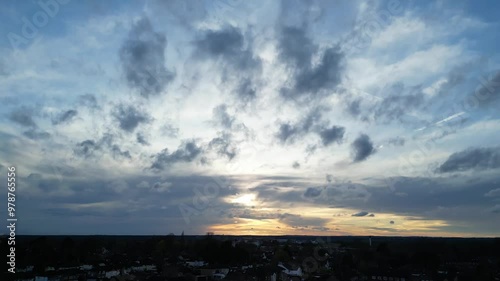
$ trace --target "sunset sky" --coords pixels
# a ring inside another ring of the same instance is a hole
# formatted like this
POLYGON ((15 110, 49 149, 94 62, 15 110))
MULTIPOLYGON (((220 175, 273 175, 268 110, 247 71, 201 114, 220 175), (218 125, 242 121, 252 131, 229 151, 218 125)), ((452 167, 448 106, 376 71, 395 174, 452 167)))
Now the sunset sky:
MULTIPOLYGON (((0 30, 0 172, 6 180, 8 166, 17 167, 17 234, 202 234, 210 230, 216 234, 289 235, 353 235, 500 236, 500 226, 500 38, 499 1, 320 1, 167 0, 163 1, 70 1, 66 0, 2 1, 0 30)), ((6 203, 6 190, 0 197, 6 203)))

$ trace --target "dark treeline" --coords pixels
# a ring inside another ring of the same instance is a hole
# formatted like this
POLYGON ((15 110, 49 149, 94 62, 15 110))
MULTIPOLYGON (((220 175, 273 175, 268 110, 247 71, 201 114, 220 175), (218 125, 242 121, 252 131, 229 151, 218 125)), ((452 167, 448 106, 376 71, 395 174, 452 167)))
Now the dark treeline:
MULTIPOLYGON (((16 264, 18 269, 29 265, 34 266, 33 274, 42 274, 48 266, 58 269, 86 264, 107 269, 116 269, 141 264, 154 264, 160 274, 167 265, 178 264, 186 260, 195 261, 204 261, 215 267, 227 267, 260 264, 261 268, 255 272, 257 277, 265 272, 271 272, 278 263, 293 263, 304 268, 306 258, 329 255, 328 259, 317 260, 319 269, 328 261, 336 276, 341 280, 355 276, 360 273, 399 271, 404 272, 416 271, 432 274, 445 270, 451 279, 457 271, 464 271, 460 266, 461 261, 472 265, 470 274, 477 280, 492 280, 495 270, 500 268, 500 238, 485 239, 461 238, 372 237, 372 246, 369 246, 368 237, 316 237, 294 236, 278 237, 247 237, 206 235, 202 236, 169 235, 162 236, 18 236, 16 244, 16 264), (257 240, 261 242, 256 244, 251 242, 257 240), (335 245, 335 251, 332 250, 331 245, 335 245)), ((1 238, 2 253, 7 251, 6 238, 1 238)))

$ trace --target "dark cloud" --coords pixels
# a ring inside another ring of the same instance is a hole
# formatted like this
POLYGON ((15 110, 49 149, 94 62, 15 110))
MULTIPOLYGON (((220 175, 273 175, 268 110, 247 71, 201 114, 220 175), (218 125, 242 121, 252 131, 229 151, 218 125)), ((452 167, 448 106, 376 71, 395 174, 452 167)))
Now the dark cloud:
POLYGON ((383 99, 381 103, 377 106, 374 112, 374 118, 381 118, 386 121, 390 121, 394 119, 399 120, 412 109, 417 108, 423 104, 424 100, 424 96, 422 92, 418 92, 414 93, 403 95, 397 93, 393 95, 387 97, 383 99))
POLYGON ((194 140, 190 140, 188 141, 184 141, 176 150, 171 153, 165 147, 161 152, 154 155, 154 160, 151 166, 151 169, 158 170, 162 170, 174 164, 181 162, 193 162, 203 152, 202 148, 198 146, 194 140))
POLYGON ((143 18, 134 25, 129 33, 128 37, 123 44, 120 50, 120 59, 127 83, 132 88, 138 90, 141 95, 146 98, 158 94, 164 90, 167 84, 173 80, 175 75, 165 67, 165 58, 164 54, 167 43, 165 35, 155 32, 148 18, 143 18))
POLYGON ((355 139, 351 145, 352 155, 352 157, 354 162, 358 162, 366 160, 369 156, 375 153, 376 151, 371 140, 369 136, 365 134, 361 134, 356 140, 355 139))
POLYGON ((365 211, 363 211, 350 215, 352 216, 359 217, 363 217, 369 215, 369 213, 365 211))
POLYGON ((255 57, 251 48, 245 45, 245 39, 242 33, 238 28, 232 26, 228 26, 219 30, 207 30, 203 35, 201 39, 195 42, 196 47, 200 55, 209 58, 220 59, 233 69, 241 71, 252 71, 260 68, 261 63, 260 59, 255 57))
POLYGON ((338 48, 329 48, 324 53, 320 62, 317 66, 313 67, 307 71, 300 72, 296 77, 295 90, 299 93, 313 93, 313 94, 325 89, 331 89, 338 85, 341 81, 341 74, 342 68, 341 64, 343 56, 338 48))
POLYGON ((320 188, 308 187, 304 194, 304 197, 308 198, 312 198, 317 197, 321 194, 322 190, 320 188))
POLYGON ((302 132, 306 133, 314 129, 318 129, 324 124, 321 124, 322 114, 323 112, 329 110, 323 107, 316 107, 311 109, 299 123, 299 127, 302 132))
MULTIPOLYGON (((422 120, 409 113, 412 113, 416 110, 422 109, 426 107, 425 96, 420 86, 407 87, 402 83, 396 83, 381 87, 375 94, 366 93, 362 92, 362 98, 349 95, 343 95, 344 109, 346 113, 355 118, 365 122, 372 121, 380 123, 403 122, 413 122, 418 121, 422 122, 422 120)), ((341 93, 351 93, 351 89, 342 89, 341 93)), ((357 93, 359 91, 352 91, 357 93)))
POLYGON ((210 149, 214 149, 217 153, 219 155, 224 156, 231 160, 236 156, 237 152, 237 148, 232 145, 231 140, 231 136, 230 134, 226 134, 222 133, 219 137, 214 138, 210 141, 208 145, 210 149))
POLYGON ((129 151, 123 151, 120 146, 114 143, 114 135, 106 134, 96 141, 89 139, 76 144, 76 146, 74 149, 74 154, 78 156, 86 158, 90 158, 96 156, 101 156, 105 152, 109 152, 114 159, 122 159, 124 158, 131 159, 132 157, 129 151), (101 154, 97 155, 94 153, 101 152, 101 154))
POLYGON ((70 110, 69 110, 62 112, 52 119, 52 123, 53 125, 57 125, 63 123, 69 122, 78 114, 77 110, 72 109, 70 110))
POLYGON ((360 115, 361 113, 361 111, 360 107, 361 101, 358 99, 354 100, 353 100, 346 103, 346 111, 352 116, 356 117, 360 115))
POLYGON ((313 131, 317 131, 319 134, 321 130, 326 130, 325 126, 327 125, 327 122, 322 121, 322 113, 329 109, 322 107, 314 107, 302 118, 298 120, 295 124, 290 122, 281 123, 276 136, 282 144, 289 143, 293 143, 295 140, 300 138, 313 131))
POLYGON ((23 126, 28 127, 36 128, 37 126, 34 120, 33 119, 33 110, 26 107, 21 107, 16 110, 12 111, 9 116, 9 119, 14 122, 18 124, 23 126))
POLYGON ((235 120, 235 117, 230 115, 227 111, 227 105, 225 104, 221 104, 213 109, 213 119, 216 124, 221 126, 224 128, 228 129, 232 128, 233 124, 235 120))
POLYGON ((454 153, 438 168, 438 172, 442 173, 455 172, 465 171, 470 170, 478 170, 495 169, 500 167, 500 147, 492 147, 490 148, 470 148, 466 150, 459 152, 454 153))
POLYGON ((259 57, 254 54, 251 44, 251 40, 246 40, 240 29, 232 26, 227 26, 217 30, 208 30, 204 32, 199 40, 195 41, 195 45, 198 57, 205 59, 211 59, 217 61, 222 67, 222 75, 224 80, 236 78, 236 86, 232 91, 243 105, 255 99, 257 90, 255 82, 259 75, 262 63, 259 57))
POLYGON ((128 152, 130 151, 122 151, 120 147, 117 145, 112 145, 111 147, 111 151, 114 158, 116 159, 121 157, 130 159, 132 158, 130 153, 128 152))
POLYGON ((140 133, 137 133, 136 136, 136 140, 139 144, 147 146, 151 144, 146 140, 146 139, 144 135, 140 133))
POLYGON ((333 126, 331 127, 323 130, 319 132, 319 134, 322 140, 322 142, 324 146, 328 146, 334 142, 341 143, 343 139, 345 131, 345 128, 340 126, 333 126))
POLYGON ((324 226, 330 221, 327 219, 311 217, 304 217, 300 215, 293 214, 287 213, 283 213, 278 216, 281 222, 286 224, 291 227, 296 228, 300 228, 319 227, 324 226))
POLYGON ((77 144, 75 149, 74 152, 76 155, 81 156, 87 158, 93 155, 94 151, 99 150, 100 148, 95 141, 91 140, 86 140, 77 144))
POLYGON ((147 123, 150 121, 150 117, 145 113, 139 111, 138 109, 131 105, 126 106, 122 104, 116 107, 113 113, 114 117, 118 120, 120 128, 125 131, 129 132, 133 132, 141 123, 147 123))
POLYGON ((344 56, 338 47, 332 47, 328 48, 321 53, 319 62, 313 66, 312 57, 318 55, 318 46, 307 36, 305 28, 293 27, 282 27, 279 36, 278 41, 279 57, 291 70, 293 74, 293 81, 289 81, 289 85, 281 89, 281 94, 285 99, 300 100, 304 97, 311 97, 320 95, 325 90, 333 90, 341 81, 341 76, 343 69, 343 64, 344 56))
POLYGON ((23 132, 23 135, 33 140, 46 139, 50 137, 50 135, 48 132, 42 131, 38 129, 32 128, 27 131, 23 132))
POLYGON ((240 81, 238 86, 235 90, 236 94, 241 102, 244 104, 246 104, 250 102, 256 98, 257 94, 257 88, 255 84, 249 78, 245 78, 240 81))
POLYGON ((387 140, 387 143, 394 146, 404 146, 405 144, 405 138, 401 137, 397 136, 399 137, 392 138, 387 140))
POLYGON ((300 131, 290 123, 285 123, 280 125, 278 133, 277 132, 276 137, 283 143, 292 142, 293 140, 294 135, 296 135, 300 131))
POLYGON ((301 165, 300 164, 299 162, 295 161, 292 165, 293 168, 295 169, 299 169, 301 165))
POLYGON ((474 93, 475 100, 482 105, 488 105, 490 102, 500 98, 500 70, 497 70, 494 72, 485 79, 484 78, 480 79, 481 85, 474 93))
POLYGON ((279 37, 278 45, 280 58, 286 63, 294 67, 301 67, 308 68, 311 63, 312 55, 317 52, 318 47, 313 43, 312 39, 308 37, 304 28, 294 27, 282 27, 279 37))

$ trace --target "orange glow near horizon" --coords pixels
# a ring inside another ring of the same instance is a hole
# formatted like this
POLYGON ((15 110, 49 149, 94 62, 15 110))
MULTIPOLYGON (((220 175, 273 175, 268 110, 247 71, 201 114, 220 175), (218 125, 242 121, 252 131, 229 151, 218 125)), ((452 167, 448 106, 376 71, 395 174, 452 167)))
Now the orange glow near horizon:
MULTIPOLYGON (((207 230, 216 234, 233 235, 299 235, 322 236, 421 236, 448 237, 462 237, 466 236, 485 237, 490 237, 486 235, 479 235, 475 233, 463 233, 448 231, 444 229, 451 226, 448 222, 441 220, 434 220, 417 217, 410 217, 392 214, 377 213, 374 217, 366 216, 360 217, 352 216, 356 211, 348 209, 317 208, 311 207, 306 208, 302 208, 300 213, 295 215, 303 219, 324 219, 326 223, 322 225, 293 225, 286 222, 286 219, 274 218, 257 219, 234 217, 231 223, 211 225, 207 230)), ((244 205, 247 201, 248 197, 244 195, 239 197, 244 205)), ((265 213, 273 210, 275 214, 280 211, 266 208, 265 213)), ((255 213, 259 214, 259 210, 255 213)))

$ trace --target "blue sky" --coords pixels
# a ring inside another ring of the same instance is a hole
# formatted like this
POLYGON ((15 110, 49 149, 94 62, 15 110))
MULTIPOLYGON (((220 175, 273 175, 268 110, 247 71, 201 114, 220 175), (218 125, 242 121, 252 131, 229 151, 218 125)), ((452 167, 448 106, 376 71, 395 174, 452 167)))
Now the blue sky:
POLYGON ((498 4, 494 1, 246 1, 238 0, 154 1, 2 1, 0 76, 0 171, 14 165, 18 171, 18 213, 20 234, 156 234, 172 233, 202 234, 209 231, 223 234, 491 236, 499 235, 500 203, 500 113, 500 74, 498 4))

